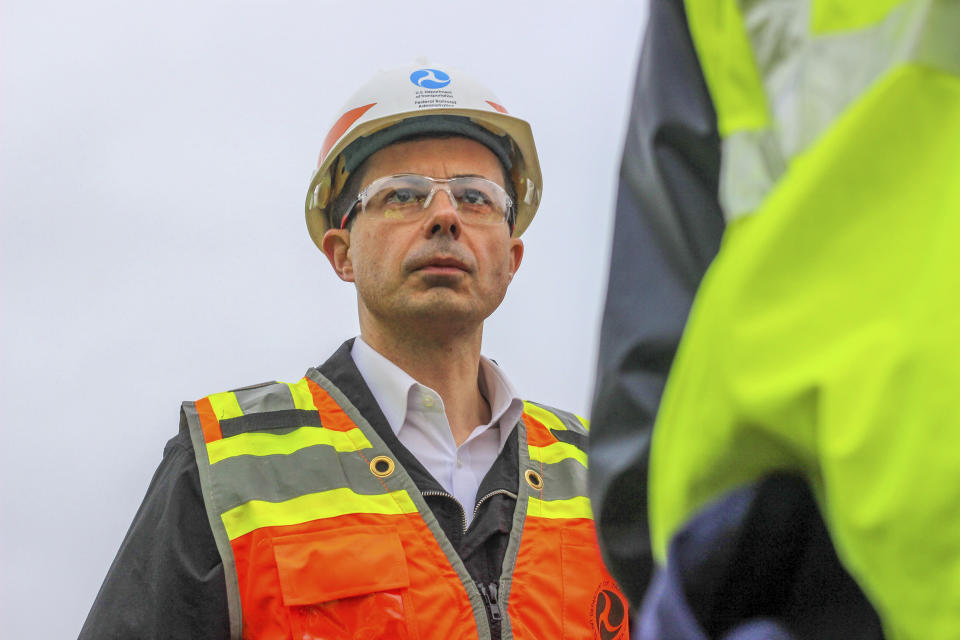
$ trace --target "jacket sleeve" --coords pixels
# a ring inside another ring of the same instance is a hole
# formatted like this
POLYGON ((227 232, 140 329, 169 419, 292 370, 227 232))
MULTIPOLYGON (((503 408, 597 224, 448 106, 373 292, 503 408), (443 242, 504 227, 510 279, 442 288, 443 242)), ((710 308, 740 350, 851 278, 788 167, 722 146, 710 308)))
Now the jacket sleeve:
POLYGON ((646 492, 649 440, 664 384, 698 284, 717 251, 724 226, 718 198, 720 147, 715 114, 688 31, 683 3, 670 0, 653 0, 637 72, 631 115, 622 159, 608 289, 602 325, 592 420, 589 469, 592 503, 606 563, 636 608, 650 580, 652 565, 647 517, 646 492))
POLYGON ((99 592, 79 636, 80 640, 226 638, 230 635, 223 567, 213 537, 201 495, 198 471, 188 434, 183 432, 167 443, 163 458, 153 478, 141 505, 99 592))
POLYGON ((813 494, 803 476, 780 471, 734 489, 706 505, 671 538, 666 567, 658 568, 635 624, 639 640, 723 638, 727 640, 811 640, 819 638, 842 638, 846 640, 884 640, 882 626, 875 610, 839 560, 813 494))

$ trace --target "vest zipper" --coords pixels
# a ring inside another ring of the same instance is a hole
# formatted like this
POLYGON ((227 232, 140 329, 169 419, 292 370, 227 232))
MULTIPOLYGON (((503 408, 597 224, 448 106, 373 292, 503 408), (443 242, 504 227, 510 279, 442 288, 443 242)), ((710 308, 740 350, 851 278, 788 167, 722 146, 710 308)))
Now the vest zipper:
POLYGON ((482 497, 476 502, 473 514, 474 520, 475 520, 481 505, 488 499, 496 495, 506 495, 516 500, 518 496, 517 494, 504 489, 498 489, 493 491, 492 491, 482 497))
POLYGON ((467 529, 467 525, 465 511, 462 504, 453 496, 447 492, 430 490, 420 492, 422 496, 447 497, 453 500, 455 504, 459 507, 461 515, 461 519, 462 531, 465 533, 467 529))
POLYGON ((500 621, 502 617, 498 602, 498 586, 496 582, 488 583, 477 583, 478 589, 489 611, 491 620, 496 621, 500 621))
MULTIPOLYGON (((434 490, 428 490, 420 492, 422 496, 447 497, 451 499, 460 507, 462 528, 463 533, 466 533, 468 527, 466 522, 465 511, 462 505, 455 497, 448 493, 434 490)), ((504 489, 497 489, 486 494, 477 501, 473 513, 473 518, 476 519, 479 509, 486 500, 496 495, 506 495, 517 500, 517 494, 504 489)))
POLYGON ((483 583, 476 583, 479 592, 487 608, 487 614, 492 638, 499 640, 502 632, 501 627, 502 613, 498 601, 498 586, 497 582, 483 583))

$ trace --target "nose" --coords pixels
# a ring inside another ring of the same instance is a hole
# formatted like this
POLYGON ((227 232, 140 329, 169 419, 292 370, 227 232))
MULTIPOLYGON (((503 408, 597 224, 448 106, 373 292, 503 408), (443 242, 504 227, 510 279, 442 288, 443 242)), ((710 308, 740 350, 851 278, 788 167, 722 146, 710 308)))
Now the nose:
POLYGON ((432 237, 439 234, 448 234, 455 239, 459 238, 461 230, 461 223, 457 209, 457 204, 455 198, 448 188, 437 185, 428 197, 424 204, 425 214, 424 228, 427 236, 432 237))

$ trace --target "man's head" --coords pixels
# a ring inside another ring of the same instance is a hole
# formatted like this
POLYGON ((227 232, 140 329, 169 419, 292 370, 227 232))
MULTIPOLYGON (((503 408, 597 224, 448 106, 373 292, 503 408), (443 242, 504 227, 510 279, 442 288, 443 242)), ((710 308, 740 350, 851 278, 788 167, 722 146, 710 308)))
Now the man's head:
POLYGON ((378 75, 348 102, 326 138, 318 169, 311 182, 306 205, 308 227, 315 243, 323 250, 340 278, 356 284, 362 328, 370 322, 428 330, 474 331, 499 305, 524 253, 519 236, 530 223, 539 203, 541 188, 539 163, 528 123, 509 115, 489 91, 462 74, 428 69, 399 69, 378 75))

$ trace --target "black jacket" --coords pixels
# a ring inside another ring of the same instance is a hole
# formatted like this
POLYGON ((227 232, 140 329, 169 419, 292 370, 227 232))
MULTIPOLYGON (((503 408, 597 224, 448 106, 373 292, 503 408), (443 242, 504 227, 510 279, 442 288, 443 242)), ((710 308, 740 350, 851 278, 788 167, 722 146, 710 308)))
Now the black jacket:
POLYGON ((715 113, 688 31, 684 3, 671 0, 652 0, 636 78, 632 107, 621 165, 609 281, 602 325, 596 386, 592 413, 589 475, 591 500, 605 561, 635 608, 640 604, 650 579, 653 565, 648 533, 646 491, 649 439, 665 382, 697 287, 719 247, 724 224, 718 199, 720 146, 715 113))
MULTIPOLYGON (((229 624, 223 568, 203 503, 197 467, 188 431, 183 430, 166 445, 163 458, 80 633, 81 640, 115 638, 130 639, 229 638, 229 624)), ((417 485, 481 592, 498 580, 511 529, 515 499, 501 492, 482 502, 468 530, 463 530, 463 509, 397 439, 351 358, 349 339, 318 370, 340 388, 386 442, 417 485)), ((518 433, 515 428, 494 464, 480 485, 478 497, 503 488, 516 495, 519 483, 518 462, 518 433)), ((495 637, 499 636, 499 617, 488 607, 488 619, 495 637)))

